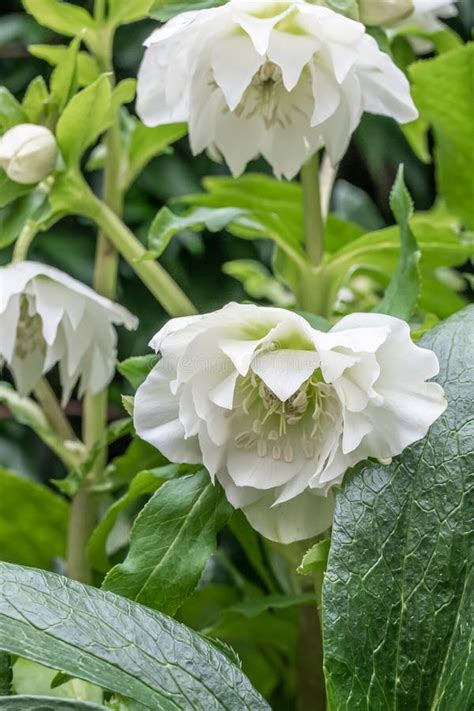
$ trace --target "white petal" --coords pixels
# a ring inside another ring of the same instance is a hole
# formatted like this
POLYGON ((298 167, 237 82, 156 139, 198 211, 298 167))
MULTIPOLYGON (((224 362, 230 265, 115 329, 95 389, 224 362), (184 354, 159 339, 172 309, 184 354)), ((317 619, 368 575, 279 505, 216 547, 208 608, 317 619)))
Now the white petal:
POLYGON ((304 464, 303 454, 297 451, 295 461, 288 463, 281 459, 273 459, 270 447, 267 456, 259 458, 254 447, 250 450, 237 448, 233 442, 229 447, 227 459, 227 468, 229 475, 238 487, 249 487, 264 490, 285 484, 298 474, 304 464))
POLYGON ((309 62, 315 52, 320 46, 320 42, 314 37, 302 35, 294 35, 276 30, 274 30, 271 35, 267 55, 269 59, 280 67, 282 71, 284 84, 287 91, 292 91, 298 83, 303 69, 309 62))
POLYGON ((244 507, 243 511, 253 528, 269 539, 281 543, 288 544, 296 541, 308 539, 320 534, 329 529, 332 523, 334 508, 334 499, 331 493, 326 496, 321 496, 312 491, 306 491, 297 497, 283 504, 272 506, 272 494, 268 494, 257 501, 244 507))
POLYGON ((171 393, 168 378, 160 371, 160 362, 151 372, 143 383, 138 389, 135 397, 134 418, 134 423, 137 435, 157 448, 172 462, 201 463, 202 458, 197 437, 186 439, 183 426, 178 418, 178 398, 171 393))
POLYGON ((299 350, 283 349, 285 350, 258 353, 252 362, 251 367, 254 373, 260 377, 268 387, 281 401, 285 401, 297 392, 300 386, 313 374, 320 364, 320 356, 315 352, 299 350))
MULTIPOLYGON (((234 15, 234 19, 245 31, 251 39, 257 52, 262 56, 267 52, 272 31, 276 24, 286 17, 291 11, 290 7, 270 18, 261 18, 245 12, 246 8, 242 3, 242 11, 235 10, 234 15)), ((258 11, 258 8, 254 4, 249 6, 248 11, 258 11)), ((269 5, 261 4, 262 10, 266 11, 269 5)))
POLYGON ((241 100, 244 93, 254 76, 265 60, 260 54, 256 52, 250 39, 244 35, 227 35, 217 41, 212 51, 212 58, 211 62, 214 78, 224 95, 228 106, 231 111, 235 109, 241 100))
POLYGON ((311 63, 312 86, 314 97, 314 110, 311 119, 311 126, 315 127, 323 123, 333 115, 340 104, 341 100, 341 92, 334 78, 328 70, 318 63, 311 63))

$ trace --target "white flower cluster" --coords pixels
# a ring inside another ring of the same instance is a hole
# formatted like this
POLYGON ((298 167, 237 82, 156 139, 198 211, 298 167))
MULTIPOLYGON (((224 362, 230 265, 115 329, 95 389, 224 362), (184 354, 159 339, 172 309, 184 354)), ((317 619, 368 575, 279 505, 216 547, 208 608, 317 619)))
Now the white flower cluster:
POLYGON ((100 296, 91 289, 55 268, 38 263, 26 261, 0 268, 0 366, 5 363, 9 366, 20 394, 26 395, 36 386, 42 375, 50 370, 58 363, 63 393, 62 398, 63 405, 67 402, 76 383, 80 379, 79 396, 86 392, 97 393, 109 383, 115 371, 116 357, 116 339, 115 324, 125 325, 129 329, 136 328, 138 321, 126 309, 100 296))
POLYGON ((364 111, 389 116, 404 124, 417 118, 406 77, 366 32, 365 26, 327 8, 299 0, 272 2, 268 0, 230 0, 223 7, 181 14, 153 33, 146 42, 147 49, 138 78, 138 113, 146 124, 152 126, 182 121, 188 122, 191 147, 195 155, 208 147, 221 153, 235 176, 241 174, 250 160, 263 154, 278 177, 293 178, 307 159, 320 148, 325 147, 333 163, 338 163, 344 154, 364 111))
POLYGON ((398 319, 378 314, 353 314, 342 319, 328 334, 315 330, 300 316, 285 310, 247 305, 231 304, 212 314, 171 320, 151 341, 151 345, 162 357, 136 393, 134 416, 136 432, 174 462, 203 463, 224 488, 230 502, 245 513, 253 527, 270 539, 286 543, 315 536, 330 527, 333 504, 331 487, 340 483, 348 467, 368 457, 391 458, 422 437, 447 406, 441 386, 426 381, 438 373, 438 362, 434 353, 413 344, 407 324, 398 319))

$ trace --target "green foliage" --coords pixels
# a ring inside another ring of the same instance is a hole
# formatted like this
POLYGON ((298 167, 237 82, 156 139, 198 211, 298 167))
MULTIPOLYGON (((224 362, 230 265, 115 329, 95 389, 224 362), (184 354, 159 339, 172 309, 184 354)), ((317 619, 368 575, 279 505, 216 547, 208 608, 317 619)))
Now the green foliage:
POLYGON ((118 596, 85 586, 54 574, 0 563, 0 648, 103 686, 130 699, 128 709, 152 708, 168 711, 196 702, 203 707, 265 710, 269 707, 252 688, 238 667, 232 665, 224 655, 199 635, 160 613, 135 604, 118 596))
POLYGON ((127 380, 133 388, 137 389, 146 378, 159 360, 159 355, 154 355, 138 356, 129 358, 118 364, 118 370, 127 380))
POLYGON ((85 702, 76 700, 70 700, 51 697, 18 695, 14 697, 4 698, 0 697, 0 709, 7 711, 104 711, 106 707, 89 702, 85 702))
MULTIPOLYGON (((44 60, 54 67, 63 66, 63 63, 68 60, 68 55, 69 47, 60 45, 38 44, 29 47, 29 52, 36 57, 44 60)), ((84 51, 80 51, 77 56, 77 83, 79 87, 84 87, 92 83, 98 78, 100 73, 98 64, 92 55, 84 51)))
POLYGON ((2 493, 0 499, 0 556, 2 560, 49 569, 55 559, 64 556, 69 506, 63 498, 55 494, 49 488, 0 467, 0 489, 2 493))
POLYGON ((0 695, 10 695, 11 691, 12 674, 10 654, 4 652, 0 652, 0 695))
POLYGON ((31 695, 91 702, 99 704, 103 702, 103 693, 102 689, 86 681, 76 679, 32 661, 22 658, 17 658, 13 666, 13 687, 16 695, 27 696, 31 695))
POLYGON ((279 307, 288 307, 294 305, 295 301, 294 295, 279 282, 270 272, 266 267, 256 260, 234 260, 223 265, 223 272, 236 279, 241 282, 244 289, 249 296, 257 300, 266 300, 279 307))
POLYGON ((470 306, 424 336, 421 345, 434 350, 439 357, 441 370, 437 379, 445 389, 449 405, 447 411, 432 427, 426 438, 408 448, 388 466, 362 463, 346 476, 337 502, 329 562, 324 589, 325 659, 329 693, 333 709, 408 708, 469 711, 472 701, 473 660, 469 645, 474 595, 469 526, 465 525, 473 516, 473 500, 469 493, 474 485, 472 463, 474 438, 472 414, 472 353, 474 345, 474 310, 470 306))
POLYGON ((89 558, 94 568, 103 573, 107 573, 111 566, 106 550, 108 538, 120 514, 142 497, 152 494, 166 481, 178 475, 180 469, 179 465, 166 465, 155 469, 142 471, 134 476, 126 493, 112 504, 106 512, 91 536, 88 547, 89 558))
POLYGON ((114 25, 126 24, 134 22, 146 17, 154 2, 154 0, 136 0, 132 3, 128 0, 108 0, 108 20, 114 25))
POLYGON ((204 469, 195 474, 166 482, 158 490, 142 510, 136 520, 130 536, 130 550, 124 562, 114 567, 104 580, 103 588, 169 614, 174 614, 188 596, 192 593, 200 578, 204 567, 216 547, 216 535, 230 517, 232 508, 227 502, 220 486, 211 482, 208 474, 204 469))
POLYGON ((415 312, 421 290, 419 262, 421 256, 416 239, 410 226, 410 220, 413 215, 413 202, 404 182, 403 166, 401 165, 391 194, 390 203, 394 215, 400 228, 401 246, 399 262, 382 300, 375 311, 387 314, 409 321, 415 312))
POLYGON ((0 86, 0 132, 3 133, 12 127, 20 123, 26 122, 27 117, 21 105, 6 87, 0 86))
POLYGON ((47 27, 62 35, 73 37, 79 36, 85 32, 94 28, 94 21, 92 17, 85 9, 69 3, 56 0, 22 0, 27 11, 36 19, 38 23, 47 27))
POLYGON ((112 94, 109 80, 107 76, 103 75, 92 84, 81 91, 72 98, 59 119, 57 127, 57 140, 66 164, 70 167, 77 166, 85 150, 94 143, 111 122, 110 107, 112 94))
POLYGON ((331 543, 330 539, 325 539, 313 545, 305 554, 297 571, 301 575, 311 575, 316 569, 324 570, 326 567, 331 543))
POLYGON ((150 15, 155 19, 162 21, 166 21, 178 14, 184 12, 217 7, 224 4, 228 0, 154 0, 150 15))
POLYGON ((144 169, 152 158, 164 152, 169 146, 187 133, 187 124, 172 124, 150 128, 137 121, 132 122, 133 127, 130 140, 128 163, 128 169, 126 173, 124 188, 128 187, 144 169))
POLYGON ((474 109, 472 104, 474 68, 474 42, 429 61, 418 62, 410 68, 410 75, 414 83, 413 95, 422 117, 433 126, 436 140, 435 156, 439 189, 446 201, 448 208, 455 214, 469 227, 474 227, 474 175, 472 169, 472 157, 474 153, 474 133, 472 129, 474 118, 474 109))

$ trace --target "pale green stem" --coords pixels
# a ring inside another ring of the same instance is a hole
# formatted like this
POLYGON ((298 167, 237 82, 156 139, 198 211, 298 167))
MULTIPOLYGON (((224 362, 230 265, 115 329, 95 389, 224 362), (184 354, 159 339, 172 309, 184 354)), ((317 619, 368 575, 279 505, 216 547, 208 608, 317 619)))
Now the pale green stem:
POLYGON ((38 383, 34 389, 34 393, 35 397, 41 406, 49 424, 56 433, 65 440, 71 440, 73 441, 77 439, 73 430, 60 404, 57 399, 55 394, 48 381, 44 377, 38 383))
POLYGON ((301 178, 303 194, 305 244, 308 257, 313 266, 320 266, 324 255, 324 224, 321 211, 321 203, 319 169, 319 159, 317 153, 304 164, 301 173, 301 178))
POLYGON ((23 261, 27 258, 29 248, 38 231, 37 224, 29 219, 24 226, 17 240, 13 251, 12 262, 17 263, 23 261))
POLYGON ((329 211, 334 184, 337 176, 338 166, 333 166, 327 153, 326 153, 321 163, 320 176, 321 213, 324 221, 326 221, 329 211))
POLYGON ((103 202, 92 197, 94 209, 89 213, 86 209, 84 214, 89 214, 104 231, 120 253, 131 266, 144 284, 171 316, 180 316, 197 314, 196 308, 172 278, 159 263, 149 258, 145 249, 119 217, 103 202))

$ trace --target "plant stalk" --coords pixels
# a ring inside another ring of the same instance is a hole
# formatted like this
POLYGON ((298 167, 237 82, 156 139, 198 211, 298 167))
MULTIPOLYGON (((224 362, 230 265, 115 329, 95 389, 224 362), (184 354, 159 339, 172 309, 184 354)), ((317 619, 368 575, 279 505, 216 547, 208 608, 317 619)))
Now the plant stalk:
POLYGON ((316 154, 305 163, 301 171, 301 177, 303 196, 305 244, 308 257, 312 265, 317 267, 321 264, 324 254, 324 223, 321 208, 321 200, 319 170, 319 156, 316 154))
POLYGON ((46 378, 42 378, 35 387, 34 392, 35 397, 41 406, 49 424, 56 433, 65 440, 76 441, 76 436, 59 403, 54 392, 46 378))
POLYGON ((24 226, 15 244, 12 259, 12 263, 17 263, 23 261, 27 258, 29 248, 38 231, 38 228, 35 222, 28 220, 24 226))

